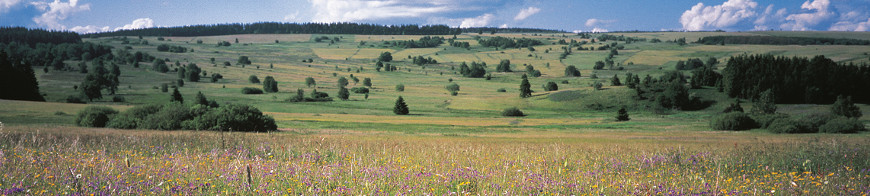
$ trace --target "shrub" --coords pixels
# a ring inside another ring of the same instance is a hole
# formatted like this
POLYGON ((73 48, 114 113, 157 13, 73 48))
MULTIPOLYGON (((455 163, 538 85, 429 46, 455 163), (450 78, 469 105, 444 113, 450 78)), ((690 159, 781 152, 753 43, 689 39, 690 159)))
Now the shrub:
POLYGON ((120 129, 135 129, 138 127, 139 121, 140 120, 135 117, 131 115, 125 114, 121 114, 123 115, 117 115, 110 120, 107 124, 106 126, 111 128, 120 129))
POLYGON ((565 70, 565 76, 572 77, 580 77, 581 75, 580 71, 574 66, 572 65, 568 66, 567 66, 565 70))
POLYGON ((353 92, 359 94, 365 94, 370 92, 371 91, 367 88, 363 87, 355 87, 351 89, 349 89, 353 92))
POLYGON ((806 127, 803 127, 796 122, 790 118, 781 118, 775 120, 769 125, 768 130, 769 131, 773 133, 803 133, 808 132, 806 127))
POLYGON ((66 103, 77 103, 82 104, 87 103, 80 97, 82 96, 71 96, 73 95, 69 96, 65 99, 66 103))
POLYGON ((521 117, 526 116, 522 111, 515 107, 511 107, 513 108, 507 108, 502 111, 501 115, 507 117, 521 117))
POLYGON ((451 83, 451 84, 445 86, 446 91, 447 90, 453 94, 458 94, 458 91, 460 91, 460 87, 459 85, 455 83, 451 83))
POLYGON ((789 118, 789 116, 785 114, 754 114, 750 116, 757 124, 760 128, 768 129, 770 126, 775 120, 780 119, 789 118))
POLYGON ((827 113, 812 113, 807 115, 803 116, 797 120, 798 124, 806 129, 803 133, 815 133, 819 132, 819 127, 825 124, 830 120, 835 117, 827 113))
POLYGON ((630 120, 630 118, 625 108, 623 107, 619 110, 618 110, 616 118, 617 121, 626 121, 630 120))
POLYGON ((545 91, 557 91, 558 89, 558 85, 554 82, 548 82, 544 87, 545 91))
POLYGON ((256 75, 250 75, 248 79, 250 83, 254 83, 256 84, 260 83, 260 81, 256 75))
POLYGON ((824 133, 855 133, 860 132, 866 130, 863 123, 862 123, 856 119, 852 119, 845 117, 840 117, 842 118, 837 118, 830 120, 825 124, 819 127, 819 132, 824 133))
POLYGON ((757 127, 756 122, 746 114, 738 112, 732 112, 715 117, 710 123, 711 128, 718 130, 730 130, 734 131, 747 130, 757 127))
POLYGON ((496 90, 498 91, 496 92, 507 92, 505 88, 500 88, 496 90))
POLYGON ((119 95, 115 95, 114 97, 113 95, 112 101, 115 102, 119 102, 117 103, 124 102, 125 102, 125 98, 124 97, 119 95))
POLYGON ((79 112, 75 120, 76 124, 83 127, 105 127, 107 123, 118 111, 108 107, 102 106, 89 106, 79 112))
POLYGON ((244 87, 242 90, 242 93, 245 94, 263 94, 263 91, 261 89, 257 88, 248 87, 244 87))
POLYGON ((230 104, 210 111, 189 121, 185 122, 185 127, 201 130, 232 131, 249 132, 261 132, 277 130, 277 126, 273 118, 267 115, 263 115, 261 111, 254 107, 249 105, 230 104))
POLYGON ((399 84, 395 86, 395 90, 398 92, 403 92, 405 90, 405 86, 403 84, 399 84))
POLYGON ((183 121, 192 119, 193 117, 190 112, 189 108, 177 102, 173 102, 164 106, 157 112, 153 114, 147 116, 142 122, 138 128, 161 130, 176 130, 182 128, 181 124, 183 121))

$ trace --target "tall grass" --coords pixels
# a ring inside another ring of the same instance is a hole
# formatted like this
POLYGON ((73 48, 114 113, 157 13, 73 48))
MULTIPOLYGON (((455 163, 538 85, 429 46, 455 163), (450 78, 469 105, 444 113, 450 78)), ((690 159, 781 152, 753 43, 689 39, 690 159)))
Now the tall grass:
POLYGON ((549 137, 459 137, 369 134, 330 134, 328 130, 303 135, 293 132, 252 134, 248 133, 130 131, 57 127, 7 127, 0 134, 0 190, 4 194, 106 194, 111 195, 174 194, 269 194, 424 195, 464 194, 499 195, 555 194, 568 195, 606 194, 611 195, 656 195, 660 194, 691 195, 736 195, 759 194, 790 195, 860 195, 870 192, 870 153, 866 136, 844 137, 838 135, 788 136, 760 139, 751 134, 742 135, 683 132, 672 134, 626 133, 616 136, 595 133, 549 137))

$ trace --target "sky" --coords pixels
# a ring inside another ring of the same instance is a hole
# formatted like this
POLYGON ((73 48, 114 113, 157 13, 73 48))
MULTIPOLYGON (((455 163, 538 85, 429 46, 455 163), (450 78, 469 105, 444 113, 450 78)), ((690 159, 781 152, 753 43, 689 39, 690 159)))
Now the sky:
POLYGON ((648 0, 266 0, 244 1, 206 0, 0 0, 0 26, 19 26, 86 33, 154 27, 167 27, 204 24, 273 22, 319 23, 352 22, 388 25, 397 24, 442 24, 454 27, 515 27, 553 29, 574 32, 643 31, 710 31, 715 30, 738 31, 777 30, 792 31, 870 31, 870 0, 666 0, 662 1, 648 0))

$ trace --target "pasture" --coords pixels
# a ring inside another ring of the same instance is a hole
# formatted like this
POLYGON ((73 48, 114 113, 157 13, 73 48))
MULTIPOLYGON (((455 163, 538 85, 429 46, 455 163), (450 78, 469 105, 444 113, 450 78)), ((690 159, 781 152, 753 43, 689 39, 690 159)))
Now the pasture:
MULTIPOLYGON (((609 84, 614 75, 625 81, 626 74, 659 76, 687 58, 718 58, 720 71, 730 56, 747 53, 810 57, 821 54, 839 63, 870 63, 870 47, 837 45, 797 46, 745 45, 710 45, 619 41, 625 48, 614 57, 615 69, 592 69, 596 62, 606 59, 610 50, 574 50, 562 60, 562 40, 592 41, 573 34, 460 34, 455 41, 471 43, 468 49, 442 45, 431 48, 401 48, 381 44, 385 41, 416 40, 423 36, 397 35, 285 35, 263 34, 190 37, 143 37, 150 45, 127 45, 115 38, 89 38, 84 41, 144 52, 166 61, 171 70, 195 62, 206 75, 198 82, 186 82, 178 88, 188 105, 199 91, 220 104, 241 103, 252 105, 274 118, 280 131, 265 133, 230 133, 184 130, 173 131, 125 130, 74 127, 75 113, 90 105, 104 105, 123 111, 137 105, 168 103, 171 91, 161 92, 160 85, 177 85, 178 73, 151 71, 151 62, 142 62, 139 68, 122 64, 119 91, 87 104, 63 103, 67 97, 78 93, 77 88, 86 74, 73 71, 36 71, 36 77, 48 102, 0 101, 0 194, 60 195, 74 193, 120 195, 212 195, 249 194, 286 195, 643 195, 870 195, 870 138, 867 133, 774 135, 763 128, 737 132, 711 130, 709 121, 736 100, 710 86, 691 90, 691 96, 711 101, 710 106, 691 111, 655 112, 650 101, 636 100, 636 90, 609 84), (531 49, 482 47, 474 37, 534 38, 544 43, 531 49), (262 79, 271 75, 277 80, 279 92, 254 95, 241 94, 242 87, 263 88, 263 84, 247 81, 252 75, 262 79), (368 95, 351 93, 349 100, 336 99, 339 77, 350 80, 347 88, 364 87, 362 80, 369 77, 373 84, 368 95), (491 79, 463 77, 459 72, 459 63, 486 62, 491 79), (288 102, 301 88, 306 96, 313 91, 326 92, 336 100, 329 102, 288 102), (530 77, 532 97, 519 98, 521 76, 526 73, 526 64, 543 73, 541 77, 530 77), (391 52, 397 71, 376 70, 375 61, 382 52, 391 52), (408 103, 411 115, 395 116, 392 109, 399 95, 408 103), (155 46, 161 44, 185 47, 193 51, 184 53, 158 52, 155 46), (514 106, 522 110, 526 117, 503 117, 501 111, 514 106), (415 65, 408 56, 436 59, 438 64, 415 65), (500 60, 510 60, 512 72, 494 72, 500 60), (615 121, 617 109, 627 108, 631 121, 615 121), (573 65, 580 69, 581 77, 565 77, 565 67, 573 65), (454 97, 445 86, 454 83, 462 87, 454 97), (557 82, 559 90, 545 91, 543 84, 557 82), (249 56, 253 64, 238 65, 239 56, 249 56), (210 76, 220 73, 224 78, 211 83, 210 76), (232 42, 231 46, 215 46, 218 41, 232 42), (316 85, 306 85, 306 77, 314 78, 316 85), (594 83, 605 84, 599 91, 593 87, 594 83), (113 102, 114 96, 123 97, 123 101, 113 102), (404 85, 404 91, 395 90, 397 85, 404 85), (314 41, 324 36, 331 40, 314 41)), ((717 35, 794 36, 870 39, 869 33, 817 32, 659 32, 611 34, 667 41, 682 38, 691 42, 701 37, 717 35)), ((830 105, 780 104, 778 112, 797 116, 830 111, 830 105)), ((866 124, 870 119, 870 106, 857 104, 865 114, 859 120, 866 124)), ((583 43, 582 47, 596 48, 616 41, 583 43)), ((742 102, 747 111, 754 106, 749 99, 742 102)))

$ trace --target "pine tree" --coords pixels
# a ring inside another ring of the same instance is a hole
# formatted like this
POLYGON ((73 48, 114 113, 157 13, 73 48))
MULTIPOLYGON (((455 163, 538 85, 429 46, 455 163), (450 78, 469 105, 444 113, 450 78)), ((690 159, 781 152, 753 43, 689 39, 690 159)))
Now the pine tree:
POLYGON ((615 74, 611 80, 611 85, 614 86, 622 86, 622 84, 619 78, 618 79, 618 75, 615 74))
POLYGON ((395 104, 393 112, 398 115, 405 115, 409 114, 409 109, 402 96, 401 97, 400 95, 395 104))
POLYGON ((209 102, 203 93, 201 91, 197 93, 195 101, 196 101, 196 104, 207 106, 209 105, 209 102))
POLYGON ((527 75, 524 74, 522 77, 522 81, 520 87, 520 97, 524 98, 531 97, 531 92, 532 92, 530 88, 531 86, 528 80, 527 75))
POLYGON ((183 103, 183 98, 182 96, 178 90, 178 88, 174 88, 173 93, 172 93, 170 102, 176 102, 183 103))
POLYGON ((855 105, 852 101, 851 97, 845 97, 841 94, 834 103, 831 108, 831 113, 835 115, 843 116, 849 118, 859 118, 863 115, 859 107, 855 105))
POLYGON ((626 121, 630 120, 630 118, 625 108, 626 107, 622 107, 618 112, 616 118, 617 121, 626 121))

